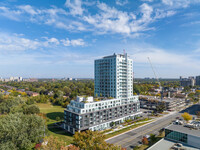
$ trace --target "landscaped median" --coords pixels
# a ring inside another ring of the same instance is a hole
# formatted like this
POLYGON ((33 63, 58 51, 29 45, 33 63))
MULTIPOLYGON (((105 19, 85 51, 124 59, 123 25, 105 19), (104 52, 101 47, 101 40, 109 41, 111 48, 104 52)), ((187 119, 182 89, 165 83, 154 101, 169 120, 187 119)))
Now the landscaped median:
POLYGON ((138 127, 153 121, 152 119, 150 119, 143 121, 139 121, 133 124, 121 127, 121 128, 114 129, 110 131, 106 132, 103 133, 106 134, 106 139, 107 139, 112 137, 123 133, 138 127))

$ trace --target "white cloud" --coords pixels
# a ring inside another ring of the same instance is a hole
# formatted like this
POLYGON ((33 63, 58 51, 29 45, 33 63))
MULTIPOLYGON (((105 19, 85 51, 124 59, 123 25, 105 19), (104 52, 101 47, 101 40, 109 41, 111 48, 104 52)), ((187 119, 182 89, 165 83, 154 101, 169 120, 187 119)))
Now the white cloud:
POLYGON ((53 43, 57 45, 61 44, 60 43, 58 39, 54 38, 51 38, 46 41, 49 43, 53 43))
POLYGON ((176 14, 176 11, 170 10, 167 11, 166 9, 166 11, 158 9, 156 9, 155 14, 155 18, 158 19, 172 16, 176 14))
POLYGON ((122 6, 126 5, 127 3, 128 5, 128 0, 116 0, 116 4, 122 6))
POLYGON ((152 77, 154 77, 147 58, 149 56, 154 66, 155 67, 159 77, 177 77, 181 75, 181 74, 186 75, 193 75, 190 73, 197 73, 200 68, 200 63, 199 59, 193 51, 187 54, 178 53, 171 51, 168 49, 163 49, 154 47, 154 46, 143 43, 143 45, 139 45, 135 44, 134 45, 133 47, 129 49, 129 53, 134 62, 134 67, 135 69, 138 77, 144 77, 149 76, 152 72, 152 77), (148 70, 147 72, 147 68, 149 68, 148 70), (184 71, 187 70, 187 72, 184 71))
POLYGON ((84 46, 85 44, 85 43, 83 39, 78 39, 68 40, 69 42, 67 45, 67 41, 63 39, 60 39, 60 40, 54 37, 50 38, 44 37, 44 40, 33 39, 29 39, 22 36, 24 35, 16 34, 14 34, 0 33, 0 50, 1 52, 12 51, 19 51, 32 50, 36 50, 41 49, 47 47, 51 47, 62 46, 84 46))
POLYGON ((97 7, 99 8, 100 12, 97 14, 93 16, 89 15, 84 17, 84 20, 95 27, 96 28, 100 29, 99 31, 104 33, 107 32, 118 33, 129 34, 132 32, 131 29, 130 22, 131 22, 136 19, 136 17, 133 13, 129 13, 129 15, 127 12, 119 11, 113 7, 112 8, 108 6, 104 3, 98 3, 97 7))
POLYGON ((176 8, 185 8, 189 6, 191 4, 193 4, 200 3, 200 0, 162 0, 162 3, 169 6, 176 8))
POLYGON ((146 23, 152 21, 151 14, 152 16, 153 8, 151 6, 145 3, 143 3, 140 7, 142 14, 143 14, 141 20, 140 18, 139 22, 143 22, 146 23))
MULTIPOLYGON (((0 7, 0 15, 9 18, 13 20, 24 21, 30 21, 33 23, 49 25, 58 28, 70 31, 70 32, 77 31, 92 31, 98 34, 115 33, 123 34, 127 36, 136 37, 143 34, 142 32, 154 29, 154 27, 149 27, 151 23, 156 21, 156 20, 174 15, 177 11, 171 10, 154 8, 154 7, 146 3, 141 4, 137 11, 133 13, 134 12, 123 11, 119 10, 114 7, 111 7, 104 3, 97 2, 97 3, 82 2, 81 0, 66 0, 65 5, 70 10, 64 10, 64 9, 53 6, 47 9, 41 9, 33 7, 29 5, 22 5, 15 7, 11 9, 6 7, 0 7), (97 11, 95 12, 86 11, 82 6, 93 6, 96 4, 97 11)), ((121 1, 117 0, 116 3, 121 1)), ((127 1, 123 1, 124 4, 127 1)))
POLYGON ((67 7, 70 9, 70 13, 73 15, 82 15, 84 11, 84 9, 82 7, 82 1, 80 0, 66 0, 65 5, 67 7))
POLYGON ((27 5, 22 5, 17 7, 22 10, 23 10, 23 11, 32 15, 36 15, 40 13, 40 11, 35 10, 31 7, 33 6, 27 5))
POLYGON ((147 2, 153 2, 155 0, 142 0, 140 1, 147 2))
POLYGON ((84 46, 85 45, 85 41, 84 43, 83 39, 69 40, 67 37, 66 39, 62 39, 61 42, 62 42, 64 46, 84 46))
POLYGON ((20 19, 20 15, 23 13, 19 10, 12 10, 9 8, 2 6, 0 8, 0 15, 8 18, 12 20, 19 21, 20 19))
POLYGON ((5 33, 1 33, 0 36, 0 51, 19 51, 28 50, 32 50, 36 49, 41 46, 41 43, 36 40, 31 40, 26 38, 13 35, 10 35, 5 33))

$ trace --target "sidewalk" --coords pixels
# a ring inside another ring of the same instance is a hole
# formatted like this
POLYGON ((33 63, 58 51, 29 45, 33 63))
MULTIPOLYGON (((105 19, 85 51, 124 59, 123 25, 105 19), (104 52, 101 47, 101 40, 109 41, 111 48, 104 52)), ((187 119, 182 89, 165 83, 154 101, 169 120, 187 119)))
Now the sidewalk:
MULTIPOLYGON (((148 119, 149 123, 147 123, 138 127, 135 128, 122 133, 115 136, 109 138, 104 141, 107 141, 111 139, 119 136, 129 132, 137 129, 152 123, 158 120, 162 119, 166 117, 174 114, 178 112, 176 111, 172 112, 169 112, 169 114, 167 114, 161 117, 152 119, 153 120, 149 120, 148 119)), ((110 132, 104 134, 106 134, 111 133, 117 131, 118 131, 118 130, 117 130, 110 132)), ((141 123, 145 123, 143 122, 138 122, 141 123)), ((124 128, 120 128, 121 129, 118 129, 120 130, 124 128)), ((124 127, 126 128, 129 126, 124 127)), ((133 123, 132 125, 134 125, 133 123)))
POLYGON ((117 131, 122 129, 127 128, 131 126, 144 123, 148 122, 152 122, 153 119, 145 121, 143 121, 135 123, 125 126, 116 128, 117 129, 113 129, 113 131, 107 132, 103 134, 109 134, 117 131))

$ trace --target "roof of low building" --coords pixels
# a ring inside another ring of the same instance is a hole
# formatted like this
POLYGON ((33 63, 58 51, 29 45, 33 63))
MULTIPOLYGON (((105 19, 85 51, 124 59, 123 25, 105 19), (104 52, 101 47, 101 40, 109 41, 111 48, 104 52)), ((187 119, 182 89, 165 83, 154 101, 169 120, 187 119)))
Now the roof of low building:
POLYGON ((179 132, 184 133, 190 135, 196 136, 200 137, 200 130, 196 129, 192 129, 187 127, 182 126, 184 125, 178 125, 172 124, 168 126, 164 129, 167 129, 179 132))
MULTIPOLYGON (((162 150, 160 149, 165 150, 169 150, 172 146, 173 148, 174 144, 178 143, 176 142, 172 142, 174 141, 167 140, 163 138, 164 139, 162 139, 153 145, 149 148, 146 150, 162 150)), ((185 148, 187 150, 199 150, 199 149, 186 145, 185 146, 184 143, 182 148, 185 148)))

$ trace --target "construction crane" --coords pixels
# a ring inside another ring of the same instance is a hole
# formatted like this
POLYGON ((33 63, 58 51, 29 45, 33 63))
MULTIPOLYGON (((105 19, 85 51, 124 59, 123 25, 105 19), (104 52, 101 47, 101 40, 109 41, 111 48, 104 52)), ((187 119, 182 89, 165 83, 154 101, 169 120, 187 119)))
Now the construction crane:
POLYGON ((161 95, 161 101, 163 98, 163 87, 162 87, 158 77, 157 76, 152 64, 150 59, 151 58, 147 57, 150 64, 155 77, 156 77, 157 82, 158 82, 161 95))

